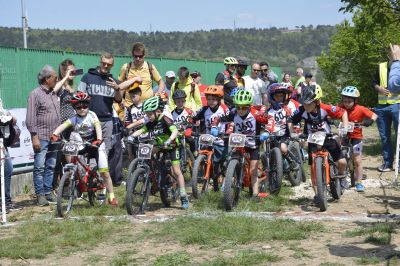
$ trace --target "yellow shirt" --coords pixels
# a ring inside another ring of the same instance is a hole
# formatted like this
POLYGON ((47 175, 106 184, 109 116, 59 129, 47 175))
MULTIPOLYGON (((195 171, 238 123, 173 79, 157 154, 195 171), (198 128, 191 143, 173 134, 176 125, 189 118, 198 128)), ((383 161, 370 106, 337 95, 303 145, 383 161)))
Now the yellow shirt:
MULTIPOLYGON (((195 111, 199 110, 202 106, 201 97, 199 88, 197 84, 196 83, 194 87, 194 91, 193 95, 191 95, 193 79, 189 76, 186 82, 182 84, 182 81, 179 81, 178 88, 184 90, 186 94, 186 98, 185 107, 190 109, 195 112, 195 111)), ((170 93, 168 106, 169 106, 170 111, 173 111, 176 107, 176 106, 173 100, 172 96, 175 90, 175 86, 176 82, 174 82, 171 87, 171 91, 170 93)))
MULTIPOLYGON (((154 95, 153 90, 151 77, 149 67, 147 62, 145 61, 141 67, 135 67, 133 62, 127 76, 129 80, 134 77, 140 76, 142 79, 142 83, 140 86, 142 93, 141 100, 143 101, 153 96, 154 95)), ((162 79, 156 67, 152 64, 152 68, 153 80, 158 83, 162 79)), ((121 82, 125 81, 126 69, 128 66, 128 62, 121 67, 121 69, 118 78, 121 82)), ((128 93, 126 92, 124 102, 125 106, 130 106, 132 103, 128 93)))

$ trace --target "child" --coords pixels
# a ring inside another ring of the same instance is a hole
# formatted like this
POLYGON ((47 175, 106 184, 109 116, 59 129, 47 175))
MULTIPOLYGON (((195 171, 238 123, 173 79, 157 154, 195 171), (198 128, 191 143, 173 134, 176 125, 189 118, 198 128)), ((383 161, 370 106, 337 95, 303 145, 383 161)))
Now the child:
MULTIPOLYGON (((255 138, 256 135, 260 135, 261 127, 261 123, 266 124, 273 121, 269 121, 268 116, 264 116, 265 110, 263 106, 252 106, 253 100, 253 96, 251 92, 247 90, 240 89, 235 94, 233 98, 233 102, 235 106, 229 114, 220 118, 219 121, 224 122, 228 121, 233 122, 226 132, 226 134, 232 133, 233 129, 235 133, 243 134, 247 136, 246 152, 250 155, 250 164, 251 182, 253 197, 263 197, 268 196, 264 193, 259 193, 258 186, 258 172, 259 150, 260 143, 255 138)), ((260 140, 263 141, 267 139, 269 135, 269 132, 265 132, 260 136, 260 140)))
MULTIPOLYGON (((221 102, 224 95, 223 86, 212 85, 207 87, 205 91, 207 102, 207 106, 203 106, 194 116, 193 119, 194 122, 204 119, 205 123, 205 132, 212 135, 217 136, 225 133, 227 123, 221 123, 217 126, 214 120, 220 117, 226 116, 229 114, 229 110, 226 105, 221 102)), ((214 152, 213 156, 214 166, 214 178, 213 182, 215 191, 219 191, 218 182, 218 178, 220 174, 220 165, 227 154, 227 146, 222 139, 217 139, 214 143, 214 152)))
MULTIPOLYGON (((364 126, 369 126, 377 119, 377 115, 371 111, 367 108, 358 104, 357 100, 360 94, 357 88, 352 86, 346 86, 342 91, 342 103, 340 106, 347 110, 349 122, 359 123, 363 123, 364 126)), ((355 186, 357 192, 364 192, 365 188, 362 182, 363 171, 361 155, 363 146, 362 143, 362 129, 359 127, 355 127, 353 132, 350 133, 350 138, 353 149, 354 175, 355 180, 356 184, 355 186)))
MULTIPOLYGON (((299 123, 301 120, 305 120, 304 133, 309 134, 318 131, 323 131, 327 133, 332 133, 328 122, 328 116, 334 119, 341 119, 344 125, 347 126, 348 120, 347 112, 343 108, 335 106, 324 104, 320 101, 322 97, 322 90, 319 86, 313 85, 302 87, 301 98, 304 104, 288 118, 288 124, 291 134, 298 135, 293 132, 293 124, 299 123)), ((343 156, 340 146, 334 139, 326 139, 323 146, 331 155, 335 163, 338 163, 338 175, 343 175, 346 167, 346 160, 343 156)), ((316 144, 308 144, 309 162, 310 166, 312 161, 311 151, 315 148, 316 144)), ((343 177, 342 182, 342 187, 345 187, 345 180, 343 177)), ((313 200, 318 203, 318 198, 316 195, 313 200)))
MULTIPOLYGON (((132 104, 125 109, 125 126, 129 133, 136 130, 144 123, 143 119, 145 115, 142 109, 142 103, 141 98, 142 92, 140 86, 139 88, 139 83, 134 83, 127 91, 132 102, 132 104)), ((133 159, 135 153, 134 146, 132 143, 132 137, 128 136, 128 158, 131 162, 133 159)))
POLYGON ((174 125, 171 115, 164 111, 164 103, 160 96, 155 96, 146 100, 143 104, 143 110, 145 113, 147 118, 144 127, 134 132, 132 136, 137 137, 142 134, 148 132, 151 137, 155 138, 158 144, 163 144, 165 151, 167 151, 171 159, 172 165, 172 172, 179 184, 181 204, 183 209, 189 209, 189 201, 186 192, 184 179, 180 167, 180 151, 178 147, 173 148, 169 147, 171 143, 176 142, 174 143, 180 142, 176 140, 178 133, 178 128, 174 125))
POLYGON ((59 139, 60 134, 67 128, 72 127, 73 132, 79 134, 79 135, 83 142, 91 141, 93 146, 97 146, 97 150, 96 154, 99 172, 105 183, 108 193, 108 200, 109 204, 116 206, 118 202, 114 195, 112 182, 108 168, 108 161, 105 146, 102 140, 102 131, 100 122, 96 114, 88 109, 91 97, 86 94, 87 93, 79 92, 74 94, 71 100, 71 103, 76 113, 75 115, 67 120, 54 131, 50 141, 55 142, 59 139))
POLYGON ((280 148, 282 153, 282 156, 286 158, 289 163, 290 167, 293 171, 297 171, 299 168, 299 164, 289 155, 288 150, 288 146, 286 143, 290 136, 289 129, 287 123, 287 118, 292 114, 285 102, 287 100, 287 96, 290 92, 286 87, 278 83, 270 84, 269 91, 269 100, 270 106, 268 110, 268 116, 272 117, 274 124, 272 130, 277 140, 281 140, 280 148))

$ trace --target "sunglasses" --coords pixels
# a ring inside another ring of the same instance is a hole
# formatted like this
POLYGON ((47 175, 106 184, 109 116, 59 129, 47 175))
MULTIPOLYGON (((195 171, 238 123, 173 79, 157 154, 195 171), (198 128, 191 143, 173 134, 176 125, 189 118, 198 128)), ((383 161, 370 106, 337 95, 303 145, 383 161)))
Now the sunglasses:
POLYGON ((246 110, 251 106, 236 106, 236 109, 239 110, 246 110))
POLYGON ((144 55, 133 55, 134 58, 139 58, 140 59, 144 57, 144 55))
POLYGON ((104 66, 106 67, 109 66, 113 66, 113 63, 109 63, 101 61, 100 63, 104 66))
POLYGON ((262 72, 268 72, 269 69, 261 69, 262 72))
POLYGON ((74 108, 75 109, 77 110, 88 109, 89 105, 87 104, 77 104, 79 105, 75 105, 74 108))
POLYGON ((254 72, 261 72, 261 70, 257 69, 253 69, 254 72))

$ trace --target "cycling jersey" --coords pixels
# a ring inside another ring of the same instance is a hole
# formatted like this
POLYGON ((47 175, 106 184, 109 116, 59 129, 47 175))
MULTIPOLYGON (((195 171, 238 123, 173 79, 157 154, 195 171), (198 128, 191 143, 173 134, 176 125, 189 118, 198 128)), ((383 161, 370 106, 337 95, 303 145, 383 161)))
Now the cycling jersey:
POLYGON ((286 105, 282 108, 275 109, 271 107, 268 110, 268 116, 272 118, 274 122, 272 129, 273 134, 276 136, 289 136, 289 132, 287 124, 287 119, 291 114, 289 109, 286 105))
POLYGON ((188 108, 180 109, 174 108, 176 109, 171 112, 174 123, 180 131, 185 129, 187 124, 192 116, 193 116, 193 112, 188 108))
MULTIPOLYGON (((371 119, 374 113, 367 108, 363 106, 357 104, 350 109, 345 109, 343 105, 338 105, 343 108, 347 111, 348 115, 348 118, 349 122, 360 123, 362 123, 364 119, 368 118, 371 119)), ((353 132, 350 133, 350 138, 353 139, 361 139, 363 138, 362 133, 362 128, 356 127, 355 127, 353 132)))
POLYGON ((231 92, 234 88, 238 87, 238 84, 236 80, 233 76, 233 74, 231 74, 227 71, 225 71, 221 73, 218 73, 215 79, 215 85, 222 85, 224 90, 224 102, 228 107, 232 107, 233 105, 233 100, 231 96, 230 97, 231 92))
POLYGON ((65 121, 64 124, 68 127, 72 127, 73 131, 79 134, 83 141, 87 141, 94 140, 96 137, 95 126, 100 123, 100 122, 97 116, 94 112, 88 110, 88 114, 84 117, 82 117, 76 114, 72 117, 65 121))
MULTIPOLYGON (((170 136, 172 132, 177 130, 177 127, 174 125, 172 117, 166 113, 163 113, 158 119, 152 122, 148 121, 144 126, 142 129, 144 134, 145 133, 149 133, 150 137, 155 139, 158 145, 162 145, 170 136)), ((174 140, 177 142, 177 139, 174 140)))
POLYGON ((292 122, 292 123, 296 124, 303 120, 305 121, 305 125, 304 132, 308 134, 312 132, 319 131, 324 131, 330 134, 331 130, 328 121, 328 116, 334 119, 340 119, 346 111, 344 109, 338 106, 329 105, 321 103, 317 107, 317 111, 314 113, 310 113, 306 112, 304 106, 301 106, 289 117, 288 122, 292 122))
POLYGON ((145 114, 142 110, 142 104, 140 103, 139 105, 135 105, 133 104, 125 109, 125 126, 127 126, 133 122, 134 122, 140 119, 144 118, 145 114))
POLYGON ((300 105, 299 102, 295 101, 297 100, 291 99, 290 99, 287 105, 288 109, 290 110, 290 114, 292 114, 298 109, 300 105))

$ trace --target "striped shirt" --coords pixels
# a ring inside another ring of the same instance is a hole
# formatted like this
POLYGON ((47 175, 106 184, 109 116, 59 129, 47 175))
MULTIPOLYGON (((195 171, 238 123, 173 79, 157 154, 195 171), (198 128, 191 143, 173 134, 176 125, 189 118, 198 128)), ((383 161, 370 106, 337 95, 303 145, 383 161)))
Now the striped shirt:
POLYGON ((40 140, 50 140, 50 137, 54 131, 61 123, 60 118, 60 101, 58 95, 52 91, 49 91, 45 86, 41 85, 32 91, 28 99, 28 106, 26 116, 26 124, 27 128, 32 135, 38 135, 40 140))

